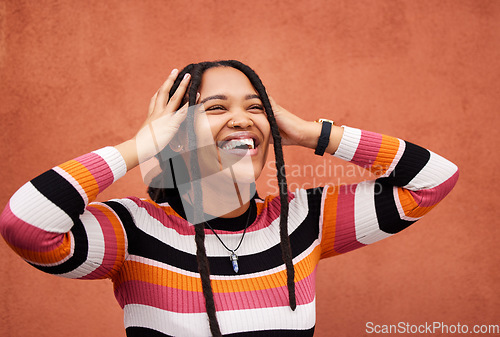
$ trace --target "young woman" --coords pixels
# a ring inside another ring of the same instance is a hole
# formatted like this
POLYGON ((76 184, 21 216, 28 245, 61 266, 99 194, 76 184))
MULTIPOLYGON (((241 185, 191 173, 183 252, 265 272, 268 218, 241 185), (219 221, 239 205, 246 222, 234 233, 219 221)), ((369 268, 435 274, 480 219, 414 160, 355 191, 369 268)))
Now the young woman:
POLYGON ((403 140, 345 126, 339 127, 328 121, 316 122, 306 121, 285 110, 270 99, 257 75, 247 66, 234 60, 192 64, 180 71, 174 70, 152 99, 145 123, 135 137, 114 147, 106 147, 59 165, 22 186, 13 196, 0 217, 0 230, 6 241, 21 257, 40 270, 65 277, 86 279, 111 278, 116 298, 124 310, 126 336, 313 336, 315 322, 315 274, 319 260, 359 248, 397 233, 422 217, 450 192, 458 177, 457 167, 439 155, 403 140), (317 155, 329 154, 354 163, 374 172, 378 179, 348 186, 327 186, 306 190, 287 191, 281 144, 312 148, 317 155), (132 168, 156 157, 160 167, 150 180, 150 200, 132 197, 100 203, 93 201, 98 194, 132 168), (265 164, 270 143, 273 143, 280 195, 261 198, 256 194, 254 180, 258 178, 265 164))

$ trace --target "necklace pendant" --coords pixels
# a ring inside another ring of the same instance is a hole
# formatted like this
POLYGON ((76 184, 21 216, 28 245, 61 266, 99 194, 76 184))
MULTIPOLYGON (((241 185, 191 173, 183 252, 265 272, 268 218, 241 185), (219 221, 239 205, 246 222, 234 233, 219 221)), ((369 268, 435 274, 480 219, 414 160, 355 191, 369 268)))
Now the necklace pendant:
POLYGON ((235 273, 238 273, 239 269, 238 262, 237 263, 238 257, 234 252, 231 252, 230 259, 231 260, 233 269, 235 273))

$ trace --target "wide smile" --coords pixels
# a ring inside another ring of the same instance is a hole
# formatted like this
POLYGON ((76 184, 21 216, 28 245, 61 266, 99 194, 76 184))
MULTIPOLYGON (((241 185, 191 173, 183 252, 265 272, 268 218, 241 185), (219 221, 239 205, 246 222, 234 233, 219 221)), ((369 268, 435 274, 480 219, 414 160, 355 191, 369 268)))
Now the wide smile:
POLYGON ((222 140, 217 142, 218 148, 223 151, 234 155, 243 156, 248 155, 252 156, 256 155, 259 151, 259 146, 261 142, 258 136, 251 132, 237 132, 229 135, 222 140))

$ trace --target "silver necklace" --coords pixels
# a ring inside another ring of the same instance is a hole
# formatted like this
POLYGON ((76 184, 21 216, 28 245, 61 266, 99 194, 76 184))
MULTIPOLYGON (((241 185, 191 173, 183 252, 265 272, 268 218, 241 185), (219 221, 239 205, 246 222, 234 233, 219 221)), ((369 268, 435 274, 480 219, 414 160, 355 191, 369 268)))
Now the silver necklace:
POLYGON ((217 238, 220 241, 224 248, 230 252, 230 261, 231 261, 234 272, 237 273, 239 272, 238 257, 236 253, 235 253, 240 247, 242 243, 249 224, 250 214, 251 216, 251 211, 249 208, 249 215, 248 215, 246 224, 241 238, 239 242, 239 243, 235 249, 231 249, 226 246, 226 245, 215 231, 210 225, 207 221, 205 223, 211 230, 217 238))

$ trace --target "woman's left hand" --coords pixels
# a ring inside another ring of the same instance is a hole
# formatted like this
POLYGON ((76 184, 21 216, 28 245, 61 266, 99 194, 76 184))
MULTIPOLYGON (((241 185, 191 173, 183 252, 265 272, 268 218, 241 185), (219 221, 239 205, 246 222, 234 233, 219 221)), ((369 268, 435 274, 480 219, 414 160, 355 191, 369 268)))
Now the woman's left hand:
POLYGON ((270 100, 272 107, 280 132, 282 140, 282 145, 297 145, 311 148, 315 148, 321 132, 321 125, 318 123, 307 121, 293 114, 279 105, 270 96, 270 100))
MULTIPOLYGON (((280 132, 282 140, 282 145, 298 145, 313 149, 317 147, 322 128, 322 124, 317 122, 306 121, 288 111, 279 105, 270 97, 270 100, 272 107, 280 132)), ((335 152, 339 144, 343 134, 343 128, 333 125, 331 130, 329 143, 325 151, 327 153, 331 154, 335 152)))

